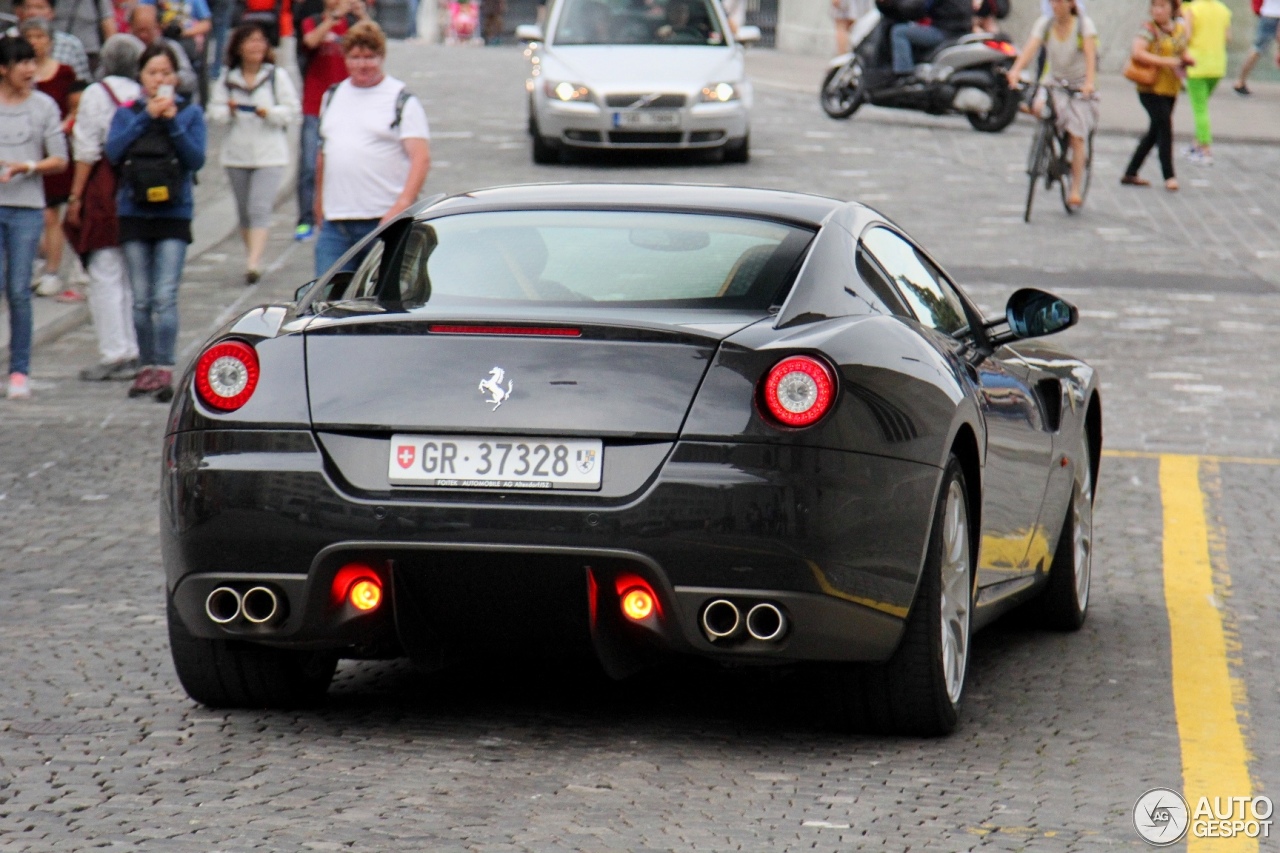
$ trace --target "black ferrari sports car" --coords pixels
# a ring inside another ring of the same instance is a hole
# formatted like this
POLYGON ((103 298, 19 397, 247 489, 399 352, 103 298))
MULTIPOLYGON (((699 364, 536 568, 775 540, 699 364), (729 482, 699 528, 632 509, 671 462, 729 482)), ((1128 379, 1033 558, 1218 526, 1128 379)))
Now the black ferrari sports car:
POLYGON ((861 204, 781 191, 687 186, 551 185, 492 189, 426 200, 352 250, 355 271, 333 271, 298 290, 296 302, 253 308, 209 339, 179 385, 165 436, 161 521, 172 654, 183 687, 208 706, 286 706, 318 701, 342 658, 408 657, 425 666, 592 649, 607 672, 619 678, 666 655, 693 655, 732 665, 824 662, 845 720, 880 730, 936 735, 956 725, 973 631, 1019 603, 1038 608, 1044 625, 1071 630, 1085 619, 1091 570, 1092 504, 1101 448, 1101 398, 1092 368, 1033 339, 1072 326, 1079 312, 1061 298, 1030 288, 1013 293, 1004 316, 988 320, 919 245, 886 218, 861 204))

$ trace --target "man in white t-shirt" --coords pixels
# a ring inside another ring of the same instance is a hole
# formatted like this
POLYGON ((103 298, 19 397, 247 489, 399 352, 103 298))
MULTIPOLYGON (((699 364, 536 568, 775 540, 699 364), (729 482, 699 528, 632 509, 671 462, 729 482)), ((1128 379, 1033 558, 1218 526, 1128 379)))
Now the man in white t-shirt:
MULTIPOLYGON (((385 34, 375 22, 366 19, 352 26, 344 37, 342 47, 349 77, 328 92, 321 106, 320 129, 321 147, 316 166, 315 217, 321 225, 315 249, 316 274, 321 276, 349 250, 380 225, 394 218, 414 203, 426 179, 430 164, 428 123, 420 101, 406 93, 404 82, 383 73, 386 50, 385 34)), ((355 269, 362 258, 351 258, 343 268, 355 269)))

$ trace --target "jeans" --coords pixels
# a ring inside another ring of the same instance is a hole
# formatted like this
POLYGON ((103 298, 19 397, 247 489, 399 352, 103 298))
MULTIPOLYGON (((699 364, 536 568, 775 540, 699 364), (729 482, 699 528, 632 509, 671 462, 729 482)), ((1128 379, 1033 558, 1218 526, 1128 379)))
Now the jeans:
POLYGON ((37 208, 0 206, 0 279, 3 283, 8 306, 10 328, 9 373, 29 374, 33 327, 31 293, 32 267, 44 226, 44 210, 37 208))
POLYGON ((1140 102, 1149 115, 1150 123, 1147 133, 1140 141, 1125 172, 1129 176, 1137 176, 1146 157, 1153 147, 1157 147, 1163 175, 1166 181, 1175 177, 1172 150, 1173 137, 1172 122, 1172 114, 1176 100, 1174 96, 1166 96, 1139 92, 1140 102))
POLYGON ((133 288, 133 316, 141 365, 172 368, 175 364, 175 349, 178 327, 177 294, 188 244, 179 238, 154 241, 131 240, 122 244, 133 288))
MULTIPOLYGON (((315 248, 316 277, 322 276, 352 247, 378 227, 379 219, 357 220, 326 220, 322 224, 315 248)), ((367 249, 349 260, 342 269, 355 270, 363 259, 367 249)))
POLYGON ((212 20, 212 31, 208 42, 213 54, 209 64, 209 79, 216 80, 221 72, 232 18, 234 3, 230 0, 215 0, 209 3, 212 20))
POLYGON ((320 121, 319 116, 304 115, 300 136, 301 148, 297 179, 298 225, 315 225, 314 214, 316 167, 320 141, 320 121))
POLYGON ((892 50, 892 64, 894 72, 898 74, 910 74, 915 66, 913 47, 928 49, 934 48, 945 40, 946 34, 936 27, 914 23, 900 23, 894 25, 890 31, 892 50))

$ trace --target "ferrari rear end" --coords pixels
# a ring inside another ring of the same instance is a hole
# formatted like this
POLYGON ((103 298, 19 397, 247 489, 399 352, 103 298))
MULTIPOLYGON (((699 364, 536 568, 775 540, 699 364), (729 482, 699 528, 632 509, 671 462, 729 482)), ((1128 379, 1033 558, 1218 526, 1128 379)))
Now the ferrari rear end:
MULTIPOLYGON (((408 657, 432 667, 463 661, 593 651, 607 671, 619 677, 667 653, 695 654, 724 661, 884 660, 894 652, 916 588, 940 476, 923 423, 902 411, 902 377, 871 354, 851 380, 848 349, 829 343, 894 334, 874 312, 779 330, 776 321, 822 231, 818 221, 693 209, 497 209, 446 203, 388 230, 350 281, 335 277, 300 305, 256 309, 216 334, 185 378, 166 438, 162 525, 175 664, 188 693, 209 705, 291 705, 321 696, 338 657, 408 657)), ((943 410, 945 393, 924 382, 909 391, 943 410)))

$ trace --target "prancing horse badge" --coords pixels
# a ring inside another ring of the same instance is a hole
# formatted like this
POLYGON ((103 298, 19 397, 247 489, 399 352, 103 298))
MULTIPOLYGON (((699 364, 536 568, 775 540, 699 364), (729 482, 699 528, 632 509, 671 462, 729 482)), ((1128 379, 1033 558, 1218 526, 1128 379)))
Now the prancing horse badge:
POLYGON ((488 377, 480 381, 477 389, 481 392, 492 396, 485 402, 494 403, 492 411, 496 411, 498 407, 510 397, 513 389, 513 380, 507 380, 506 388, 501 387, 506 374, 503 368, 496 366, 490 370, 488 377))

